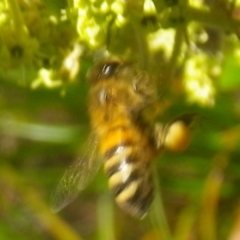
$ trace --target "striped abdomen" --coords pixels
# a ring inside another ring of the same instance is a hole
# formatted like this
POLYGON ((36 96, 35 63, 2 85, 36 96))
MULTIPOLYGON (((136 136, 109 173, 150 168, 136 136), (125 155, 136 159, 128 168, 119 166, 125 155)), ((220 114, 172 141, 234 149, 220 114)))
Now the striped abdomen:
POLYGON ((141 218, 145 216, 153 199, 153 187, 151 178, 150 163, 153 154, 149 147, 149 143, 145 136, 141 136, 140 132, 134 128, 118 126, 119 127, 110 128, 103 140, 105 140, 101 146, 102 152, 105 157, 105 163, 104 167, 109 179, 108 181, 110 189, 114 192, 116 203, 126 212, 133 216, 141 218))

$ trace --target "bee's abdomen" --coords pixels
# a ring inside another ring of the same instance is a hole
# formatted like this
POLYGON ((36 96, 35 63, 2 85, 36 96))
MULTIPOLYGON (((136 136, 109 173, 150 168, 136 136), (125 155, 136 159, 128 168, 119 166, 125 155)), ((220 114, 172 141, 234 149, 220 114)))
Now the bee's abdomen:
POLYGON ((145 154, 141 154, 144 150, 139 148, 138 146, 134 146, 134 144, 129 142, 129 143, 117 145, 108 150, 105 154, 106 160, 104 168, 109 178, 108 182, 110 188, 114 193, 117 204, 125 211, 131 215, 136 217, 143 218, 146 214, 153 199, 153 188, 151 178, 149 162, 144 159, 142 159, 145 154))

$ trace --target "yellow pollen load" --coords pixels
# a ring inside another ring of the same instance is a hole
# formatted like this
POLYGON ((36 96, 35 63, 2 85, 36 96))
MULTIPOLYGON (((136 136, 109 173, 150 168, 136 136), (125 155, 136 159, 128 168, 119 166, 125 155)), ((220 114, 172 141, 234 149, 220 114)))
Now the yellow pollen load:
POLYGON ((180 121, 176 121, 170 126, 166 135, 165 141, 164 144, 166 148, 172 151, 181 151, 185 150, 188 146, 190 142, 190 131, 188 127, 184 122, 180 121))
POLYGON ((137 190, 139 186, 139 181, 134 181, 130 183, 129 186, 124 189, 116 198, 116 202, 120 204, 126 201, 132 197, 133 197, 137 190))

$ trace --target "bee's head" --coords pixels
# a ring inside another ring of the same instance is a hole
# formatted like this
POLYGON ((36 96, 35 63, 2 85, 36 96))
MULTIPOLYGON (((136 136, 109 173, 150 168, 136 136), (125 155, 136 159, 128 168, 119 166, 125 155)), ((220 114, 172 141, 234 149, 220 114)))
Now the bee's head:
POLYGON ((116 75, 119 70, 119 69, 122 64, 120 61, 115 60, 109 61, 109 60, 108 61, 104 61, 97 63, 90 71, 89 70, 88 77, 92 83, 93 81, 93 83, 99 81, 99 80, 108 79, 116 75))
POLYGON ((114 81, 123 80, 130 83, 134 78, 136 74, 135 68, 133 68, 133 64, 129 62, 124 62, 118 59, 114 58, 115 59, 108 59, 100 62, 95 65, 88 73, 88 79, 92 82, 90 83, 95 84, 101 81, 106 80, 110 80, 114 81))

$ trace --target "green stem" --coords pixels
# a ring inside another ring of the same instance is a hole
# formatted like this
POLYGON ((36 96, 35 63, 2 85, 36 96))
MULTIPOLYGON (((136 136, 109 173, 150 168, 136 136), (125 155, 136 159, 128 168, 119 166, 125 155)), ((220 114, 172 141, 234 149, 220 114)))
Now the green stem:
POLYGON ((159 239, 166 240, 171 240, 172 238, 171 233, 166 216, 164 209, 164 208, 160 191, 160 188, 158 174, 156 168, 156 166, 154 166, 153 171, 153 178, 155 190, 156 191, 155 196, 154 202, 152 207, 152 211, 150 213, 150 218, 154 228, 159 230, 159 239))
POLYGON ((181 51, 183 42, 184 42, 183 33, 184 29, 182 28, 176 28, 175 36, 174 41, 174 45, 173 50, 169 64, 169 79, 172 79, 174 72, 176 69, 177 62, 181 51))
POLYGON ((101 240, 105 240, 110 239, 108 240, 113 240, 115 239, 114 226, 114 218, 112 200, 109 194, 105 194, 101 196, 100 195, 98 206, 98 235, 99 233, 98 239, 101 240))
POLYGON ((9 6, 13 23, 14 30, 16 31, 16 35, 17 35, 20 42, 22 41, 24 36, 26 35, 27 31, 24 21, 22 17, 22 13, 21 13, 17 0, 6 0, 9 6))
POLYGON ((174 74, 174 73, 176 69, 178 58, 181 52, 183 43, 184 43, 184 29, 182 28, 176 28, 175 33, 174 44, 172 52, 171 57, 167 66, 165 73, 166 84, 165 89, 169 89, 170 84, 171 85, 174 74))
POLYGON ((210 25, 220 29, 223 30, 231 31, 236 32, 239 30, 240 26, 240 21, 236 20, 237 19, 230 18, 228 14, 223 14, 222 12, 212 11, 211 11, 207 9, 199 9, 191 7, 187 7, 183 9, 181 10, 183 10, 182 14, 188 22, 189 21, 195 21, 204 24, 210 25))
POLYGON ((146 38, 146 34, 144 32, 140 23, 139 22, 139 17, 137 12, 128 10, 129 17, 132 29, 133 29, 134 34, 138 48, 139 61, 139 65, 142 70, 149 70, 149 53, 148 46, 146 38))

